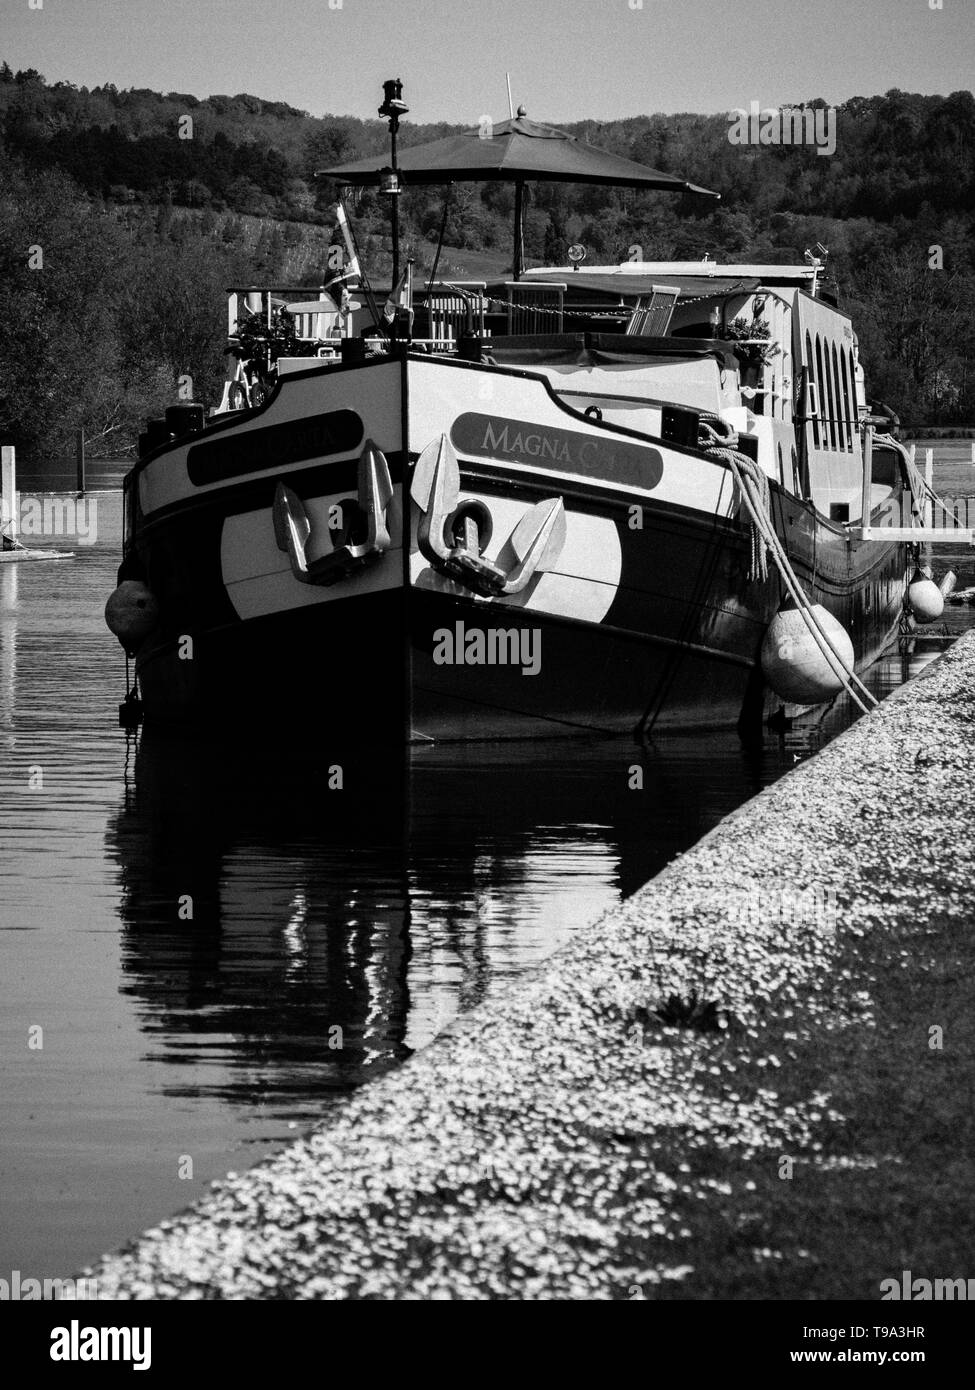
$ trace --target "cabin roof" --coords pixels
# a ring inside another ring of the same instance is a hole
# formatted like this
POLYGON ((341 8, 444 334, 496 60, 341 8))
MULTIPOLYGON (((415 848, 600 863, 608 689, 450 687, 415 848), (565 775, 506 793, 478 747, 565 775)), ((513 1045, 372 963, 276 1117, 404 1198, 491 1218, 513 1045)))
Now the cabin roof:
POLYGON ((723 264, 716 262, 651 262, 629 261, 618 265, 594 266, 576 270, 572 266, 535 268, 522 275, 523 280, 538 281, 553 280, 564 281, 574 290, 634 296, 651 294, 653 285, 677 285, 683 298, 729 295, 737 292, 748 294, 763 286, 779 286, 810 290, 823 269, 821 265, 787 265, 723 264))
POLYGON ((677 287, 683 298, 726 295, 736 293, 748 294, 757 289, 761 282, 758 278, 738 275, 696 276, 659 271, 645 273, 640 268, 628 268, 609 274, 601 274, 601 267, 594 270, 552 272, 532 270, 521 277, 521 282, 543 282, 549 279, 565 283, 572 292, 584 291, 623 296, 646 296, 652 293, 654 286, 668 285, 677 287))
POLYGON ((766 283, 777 281, 790 284, 801 284, 813 279, 825 269, 821 263, 800 265, 724 263, 708 261, 662 262, 627 261, 617 265, 593 265, 577 271, 571 266, 533 268, 525 273, 525 278, 539 278, 575 276, 583 274, 612 279, 631 275, 644 276, 677 276, 697 279, 754 278, 766 283))

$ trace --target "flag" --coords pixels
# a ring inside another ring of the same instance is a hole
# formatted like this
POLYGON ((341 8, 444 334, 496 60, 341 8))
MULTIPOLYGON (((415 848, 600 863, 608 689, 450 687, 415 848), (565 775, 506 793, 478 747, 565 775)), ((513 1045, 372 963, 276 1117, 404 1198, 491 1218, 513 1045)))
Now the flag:
POLYGON ((339 201, 335 208, 336 220, 346 246, 348 257, 347 273, 357 278, 361 276, 360 268, 353 236, 342 204, 339 201))
POLYGON ((413 259, 409 259, 405 269, 397 284, 386 301, 383 311, 383 320, 391 324, 396 319, 397 311, 404 310, 408 314, 410 330, 413 322, 412 289, 413 259))

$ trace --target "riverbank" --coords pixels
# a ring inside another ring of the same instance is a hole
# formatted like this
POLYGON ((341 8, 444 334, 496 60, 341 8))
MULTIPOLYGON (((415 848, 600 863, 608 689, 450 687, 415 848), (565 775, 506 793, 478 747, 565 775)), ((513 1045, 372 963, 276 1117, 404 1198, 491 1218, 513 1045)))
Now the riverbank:
POLYGON ((966 832, 975 749, 975 637, 970 636, 817 755, 736 812, 627 902, 584 931, 512 991, 468 1014, 420 1056, 354 1096, 308 1137, 242 1175, 230 1175, 196 1205, 90 1269, 102 1298, 836 1298, 877 1299, 887 1278, 966 1276, 975 1125, 969 1101, 975 1079, 975 1031, 971 999, 975 946, 970 929, 973 847, 966 832))

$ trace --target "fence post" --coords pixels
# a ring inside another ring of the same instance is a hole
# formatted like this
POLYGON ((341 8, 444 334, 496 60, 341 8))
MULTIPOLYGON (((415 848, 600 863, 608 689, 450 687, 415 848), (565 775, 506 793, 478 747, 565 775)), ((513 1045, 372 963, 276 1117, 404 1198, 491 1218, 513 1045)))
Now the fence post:
MULTIPOLYGON (((933 490, 933 462, 934 450, 928 447, 925 451, 925 467, 924 474, 926 486, 926 498, 924 510, 924 524, 929 528, 934 525, 934 506, 931 497, 933 490)), ((926 566, 930 570, 933 558, 932 544, 929 539, 925 547, 925 558, 926 566)))
POLYGON ((76 445, 76 473, 77 495, 82 498, 85 494, 85 441, 84 428, 77 430, 76 445))

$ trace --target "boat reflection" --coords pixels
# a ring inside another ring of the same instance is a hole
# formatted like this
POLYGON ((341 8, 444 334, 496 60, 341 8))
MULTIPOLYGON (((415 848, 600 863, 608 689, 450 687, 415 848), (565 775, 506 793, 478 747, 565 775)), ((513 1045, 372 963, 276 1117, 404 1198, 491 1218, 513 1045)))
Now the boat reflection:
POLYGON ((626 740, 572 741, 520 746, 461 745, 415 749, 406 762, 309 754, 282 737, 273 760, 250 749, 145 734, 138 745, 120 809, 108 828, 108 847, 120 875, 123 989, 133 997, 166 1093, 186 1097, 220 1097, 236 1106, 259 1104, 291 1119, 318 1115, 323 1097, 348 1090, 404 1060, 463 1011, 546 955, 635 889, 792 760, 775 739, 746 748, 733 733, 668 737, 642 749, 626 740))

